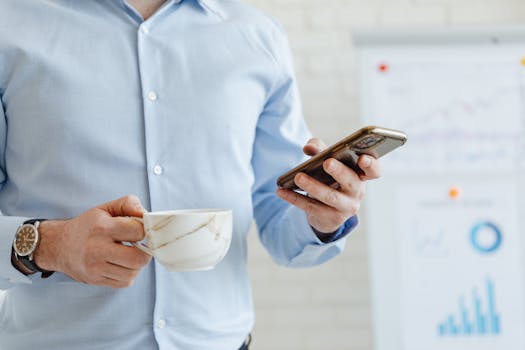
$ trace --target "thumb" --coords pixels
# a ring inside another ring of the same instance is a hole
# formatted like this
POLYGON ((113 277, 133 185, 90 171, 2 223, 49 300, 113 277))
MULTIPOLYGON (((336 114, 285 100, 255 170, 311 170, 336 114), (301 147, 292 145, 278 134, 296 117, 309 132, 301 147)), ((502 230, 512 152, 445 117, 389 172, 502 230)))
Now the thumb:
POLYGON ((147 212, 142 205, 139 198, 134 195, 128 195, 118 199, 102 204, 99 208, 109 213, 113 217, 121 216, 125 216, 142 217, 144 212, 147 212))

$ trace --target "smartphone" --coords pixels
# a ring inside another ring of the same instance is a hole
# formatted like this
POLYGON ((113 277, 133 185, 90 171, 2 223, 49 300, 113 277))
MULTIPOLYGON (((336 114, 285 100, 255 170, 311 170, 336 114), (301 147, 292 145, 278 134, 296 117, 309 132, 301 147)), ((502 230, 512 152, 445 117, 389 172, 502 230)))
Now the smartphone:
POLYGON ((294 178, 298 172, 303 172, 323 183, 329 185, 333 185, 337 182, 328 174, 323 170, 323 163, 326 159, 335 158, 351 168, 358 174, 363 175, 364 173, 356 163, 360 155, 365 154, 378 158, 403 145, 408 140, 404 132, 375 126, 368 126, 360 129, 354 133, 348 136, 284 174, 277 179, 277 185, 282 188, 292 190, 299 190, 298 186, 294 183, 294 178))

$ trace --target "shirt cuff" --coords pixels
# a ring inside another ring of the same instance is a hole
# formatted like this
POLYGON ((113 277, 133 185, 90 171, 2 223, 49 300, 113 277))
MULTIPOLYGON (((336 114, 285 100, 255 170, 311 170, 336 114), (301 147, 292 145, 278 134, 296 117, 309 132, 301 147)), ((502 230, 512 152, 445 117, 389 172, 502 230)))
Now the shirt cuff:
MULTIPOLYGON (((337 231, 330 236, 326 237, 327 238, 319 239, 324 243, 328 243, 336 241, 343 238, 358 225, 358 218, 357 216, 353 216, 346 220, 345 222, 337 231)), ((313 232, 316 232, 315 228, 313 232)))
POLYGON ((288 239, 282 242, 287 245, 285 250, 287 253, 285 266, 294 267, 308 267, 322 264, 340 254, 344 249, 348 232, 356 225, 357 219, 353 218, 349 219, 331 238, 329 242, 322 242, 308 222, 306 213, 297 207, 291 206, 287 211, 285 226, 292 228, 288 239))

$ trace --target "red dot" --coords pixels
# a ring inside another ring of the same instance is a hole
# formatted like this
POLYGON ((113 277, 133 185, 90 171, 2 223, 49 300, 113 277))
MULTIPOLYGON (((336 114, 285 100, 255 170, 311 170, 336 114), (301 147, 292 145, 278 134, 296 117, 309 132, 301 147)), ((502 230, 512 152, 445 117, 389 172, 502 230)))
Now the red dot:
POLYGON ((390 68, 388 64, 384 63, 383 63, 381 64, 380 64, 378 68, 380 72, 384 73, 388 72, 390 68))

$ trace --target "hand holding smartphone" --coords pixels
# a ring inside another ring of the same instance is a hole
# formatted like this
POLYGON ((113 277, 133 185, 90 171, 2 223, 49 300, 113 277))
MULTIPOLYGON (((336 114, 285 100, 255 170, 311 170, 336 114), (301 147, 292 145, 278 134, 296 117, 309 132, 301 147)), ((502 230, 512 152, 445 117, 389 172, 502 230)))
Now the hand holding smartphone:
POLYGON ((348 136, 301 164, 284 174, 277 179, 277 185, 282 188, 292 190, 299 190, 298 186, 294 183, 294 178, 299 172, 303 172, 319 181, 328 185, 334 184, 335 180, 323 170, 323 163, 326 159, 335 158, 351 168, 360 175, 364 174, 357 164, 359 156, 365 154, 378 158, 403 145, 407 139, 406 135, 400 131, 374 126, 369 126, 360 129, 354 133, 348 136))

